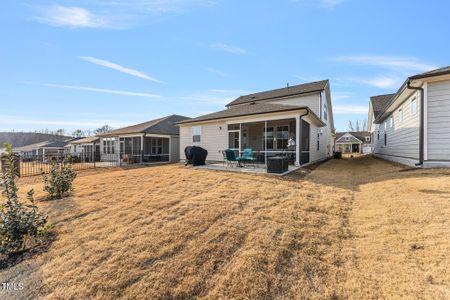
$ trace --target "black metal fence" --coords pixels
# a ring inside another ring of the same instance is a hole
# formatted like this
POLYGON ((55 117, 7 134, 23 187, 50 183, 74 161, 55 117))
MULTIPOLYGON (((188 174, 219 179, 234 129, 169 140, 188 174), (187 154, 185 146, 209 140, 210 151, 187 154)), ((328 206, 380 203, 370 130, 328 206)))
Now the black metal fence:
POLYGON ((71 161, 73 165, 73 170, 84 170, 98 168, 117 167, 131 165, 152 163, 169 161, 169 155, 163 154, 147 154, 140 152, 130 154, 118 153, 82 152, 84 153, 50 153, 42 155, 28 155, 20 154, 16 155, 16 166, 17 172, 20 177, 25 177, 38 175, 50 172, 51 162, 58 162, 71 161))

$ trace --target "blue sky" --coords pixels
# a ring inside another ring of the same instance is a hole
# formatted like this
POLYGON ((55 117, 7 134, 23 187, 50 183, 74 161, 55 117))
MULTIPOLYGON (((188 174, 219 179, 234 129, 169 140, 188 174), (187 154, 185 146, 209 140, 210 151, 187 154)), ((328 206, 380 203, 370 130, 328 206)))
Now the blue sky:
POLYGON ((75 129, 95 129, 104 124, 119 127, 174 113, 189 116, 195 116, 223 109, 225 104, 239 95, 282 87, 315 80, 330 79, 337 130, 346 130, 348 120, 366 119, 369 96, 395 92, 407 76, 449 64, 450 28, 450 1, 283 0, 270 1, 194 0, 88 0, 18 1, 7 0, 2 2, 0 34, 0 130, 30 130, 66 128, 70 132, 75 129))

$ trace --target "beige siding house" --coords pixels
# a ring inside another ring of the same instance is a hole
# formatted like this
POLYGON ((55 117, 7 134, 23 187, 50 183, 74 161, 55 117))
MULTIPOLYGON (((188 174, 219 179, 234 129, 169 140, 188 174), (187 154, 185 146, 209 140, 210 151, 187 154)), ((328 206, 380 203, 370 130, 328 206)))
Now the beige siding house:
POLYGON ((262 162, 266 162, 268 157, 290 153, 294 164, 298 166, 313 163, 327 158, 332 155, 334 127, 329 81, 325 80, 242 96, 228 104, 225 110, 205 115, 177 123, 180 128, 180 159, 184 160, 184 149, 188 146, 200 146, 208 151, 207 162, 219 162, 224 160, 223 151, 227 149, 235 150, 238 154, 245 149, 251 149, 257 158, 262 162))
POLYGON ((373 139, 373 152, 378 157, 412 166, 425 167, 450 167, 450 66, 421 74, 409 77, 396 94, 382 95, 371 98, 369 110, 369 126, 373 139))
POLYGON ((368 154, 372 152, 371 145, 371 136, 370 132, 364 131, 360 132, 342 132, 336 133, 335 142, 335 151, 346 153, 355 153, 368 154))

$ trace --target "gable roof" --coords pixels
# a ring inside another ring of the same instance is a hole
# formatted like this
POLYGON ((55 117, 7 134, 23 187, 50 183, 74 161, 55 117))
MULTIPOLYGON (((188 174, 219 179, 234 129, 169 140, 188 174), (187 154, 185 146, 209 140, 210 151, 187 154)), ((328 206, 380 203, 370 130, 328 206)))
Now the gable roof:
POLYGON ((412 80, 418 80, 436 76, 449 75, 450 73, 450 66, 440 68, 408 77, 402 85, 394 95, 389 101, 382 111, 381 110, 377 117, 375 117, 375 123, 380 123, 386 118, 385 114, 386 112, 389 108, 402 93, 407 87, 408 82, 412 80))
POLYGON ((97 136, 89 136, 91 137, 86 137, 75 140, 69 142, 69 144, 82 144, 95 143, 99 141, 99 137, 97 136))
POLYGON ((390 102, 396 95, 394 92, 393 94, 389 94, 381 95, 370 97, 370 100, 372 104, 373 114, 374 112, 374 119, 376 119, 381 113, 385 111, 390 102))
POLYGON ((363 131, 359 132, 337 132, 335 138, 336 141, 340 139, 342 137, 347 134, 349 134, 363 143, 366 142, 365 138, 371 136, 370 132, 366 131, 363 131))
POLYGON ((115 130, 99 135, 100 137, 114 136, 127 134, 142 133, 156 134, 175 135, 179 135, 179 128, 175 124, 178 122, 189 119, 188 117, 177 115, 171 115, 165 117, 126 127, 115 130))
POLYGON ((450 66, 445 66, 447 67, 444 67, 436 69, 426 72, 422 73, 409 77, 410 80, 425 78, 434 76, 445 75, 450 74, 450 66))
POLYGON ((323 123, 308 107, 303 107, 291 105, 287 105, 268 103, 264 103, 244 104, 246 105, 232 106, 227 109, 217 112, 208 114, 187 120, 179 122, 177 123, 180 124, 189 123, 214 120, 227 118, 244 116, 262 114, 275 112, 279 112, 301 110, 308 110, 310 114, 318 120, 323 123))
POLYGON ((284 88, 277 89, 261 92, 241 96, 226 105, 228 107, 235 105, 266 100, 274 99, 284 97, 288 97, 302 94, 318 92, 324 91, 329 82, 328 80, 323 80, 297 85, 291 86, 284 88))

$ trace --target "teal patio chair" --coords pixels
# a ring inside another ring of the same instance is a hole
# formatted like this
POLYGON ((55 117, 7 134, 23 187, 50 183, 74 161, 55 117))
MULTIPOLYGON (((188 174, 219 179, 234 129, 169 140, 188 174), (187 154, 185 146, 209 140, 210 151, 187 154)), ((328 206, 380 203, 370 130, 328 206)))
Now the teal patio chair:
POLYGON ((235 151, 230 149, 226 149, 228 150, 223 151, 224 155, 224 160, 225 160, 227 164, 227 168, 229 166, 234 167, 241 166, 241 161, 242 163, 243 159, 242 157, 236 157, 235 151))
POLYGON ((256 159, 257 158, 253 157, 253 153, 252 148, 245 148, 243 154, 241 158, 243 162, 249 162, 253 164, 254 167, 255 165, 256 159))

